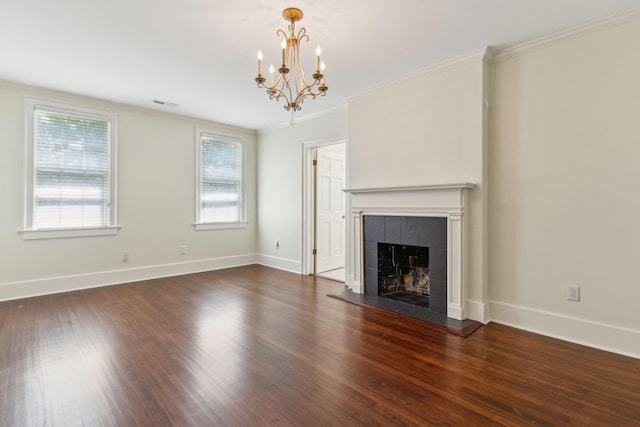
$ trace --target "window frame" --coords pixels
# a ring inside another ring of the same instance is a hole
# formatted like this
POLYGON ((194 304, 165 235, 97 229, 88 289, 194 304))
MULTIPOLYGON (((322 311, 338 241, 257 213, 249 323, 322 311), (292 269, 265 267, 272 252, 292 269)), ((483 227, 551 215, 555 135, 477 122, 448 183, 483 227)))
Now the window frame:
POLYGON ((246 169, 245 165, 246 159, 246 146, 242 138, 223 134, 210 129, 197 127, 195 140, 196 152, 195 161, 196 165, 195 170, 196 189, 195 200, 195 221, 194 226, 197 231, 217 229, 231 229, 246 228, 248 224, 246 217, 246 169), (240 145, 241 156, 240 191, 240 217, 238 221, 224 222, 202 222, 201 202, 202 194, 202 170, 201 166, 202 152, 202 141, 203 137, 211 138, 222 141, 235 143, 240 145))
POLYGON ((24 230, 19 230, 25 240, 92 236, 115 235, 121 227, 117 225, 117 115, 116 112, 55 101, 25 97, 26 151, 25 180, 24 195, 24 230), (35 114, 37 110, 101 120, 105 120, 109 126, 108 149, 108 172, 107 196, 109 212, 107 216, 107 224, 103 226, 83 226, 44 228, 34 228, 35 205, 36 201, 35 190, 37 169, 35 163, 36 142, 35 137, 35 114))

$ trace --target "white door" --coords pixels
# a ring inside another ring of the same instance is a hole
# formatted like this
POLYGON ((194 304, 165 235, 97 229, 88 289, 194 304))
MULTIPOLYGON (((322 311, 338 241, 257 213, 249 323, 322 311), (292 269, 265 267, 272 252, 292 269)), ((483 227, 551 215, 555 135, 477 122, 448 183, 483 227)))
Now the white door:
POLYGON ((343 192, 345 179, 345 144, 338 144, 325 147, 317 148, 316 185, 316 273, 319 273, 343 267, 345 266, 345 196, 343 192))

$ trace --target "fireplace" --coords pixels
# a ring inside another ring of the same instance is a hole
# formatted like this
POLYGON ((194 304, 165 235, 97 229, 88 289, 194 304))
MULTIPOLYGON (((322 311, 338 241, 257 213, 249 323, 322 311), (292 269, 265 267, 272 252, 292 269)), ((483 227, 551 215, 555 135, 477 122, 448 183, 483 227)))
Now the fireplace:
POLYGON ((425 247, 378 243, 378 295, 388 298, 423 307, 429 309, 430 282, 429 273, 429 249, 425 247))
POLYGON ((464 183, 409 187, 363 188, 345 190, 351 197, 350 238, 349 271, 347 279, 349 288, 355 293, 378 296, 378 243, 428 247, 429 309, 458 320, 466 319, 466 296, 465 285, 469 275, 467 245, 468 239, 466 207, 469 190, 475 188, 473 184, 464 183), (420 218, 435 220, 445 227, 436 233, 433 242, 420 241, 431 224, 420 224, 420 218))
POLYGON ((447 302, 447 219, 442 217, 392 216, 365 215, 363 219, 365 290, 366 294, 388 298, 419 306, 438 313, 446 314, 447 302))

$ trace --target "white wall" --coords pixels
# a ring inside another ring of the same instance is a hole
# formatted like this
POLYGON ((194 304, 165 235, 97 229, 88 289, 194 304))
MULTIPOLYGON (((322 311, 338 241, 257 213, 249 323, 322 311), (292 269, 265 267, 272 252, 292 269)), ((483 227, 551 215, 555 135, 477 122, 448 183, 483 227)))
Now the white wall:
POLYGON ((302 272, 303 196, 303 172, 304 144, 316 141, 345 140, 347 131, 347 108, 340 108, 309 119, 297 120, 296 124, 280 126, 260 132, 258 150, 258 208, 259 212, 258 251, 261 263, 267 265, 296 272, 302 272), (280 243, 279 250, 274 246, 277 239, 280 243))
POLYGON ((380 88, 357 97, 349 101, 350 171, 351 187, 356 188, 379 187, 391 187, 427 184, 446 184, 465 181, 477 183, 482 179, 482 87, 482 55, 475 55, 470 60, 455 64, 380 88))
POLYGON ((351 189, 470 183, 478 186, 470 192, 468 213, 470 226, 469 246, 469 274, 466 290, 468 298, 475 303, 473 309, 469 310, 469 317, 484 321, 484 305, 486 297, 486 262, 487 252, 483 250, 483 238, 486 226, 484 218, 486 199, 483 179, 486 143, 486 113, 483 108, 483 99, 488 88, 484 50, 405 80, 393 83, 357 97, 349 101, 349 176, 351 189))
POLYGON ((493 67, 493 91, 490 166, 490 243, 490 295, 495 320, 567 339, 640 357, 640 283, 637 263, 640 258, 640 199, 638 195, 640 184, 640 21, 636 21, 562 40, 500 59, 493 67), (581 286, 581 302, 566 301, 567 284, 581 286))
POLYGON ((3 199, 0 214, 0 300, 86 287, 196 271, 254 262, 257 237, 256 192, 256 136, 254 132, 152 111, 112 104, 106 102, 12 84, 0 81, 0 193, 3 199), (25 129, 24 106, 25 96, 40 98, 116 111, 118 115, 118 223, 122 228, 117 236, 89 237, 24 241, 17 231, 23 228, 25 155, 25 129), (194 231, 193 224, 195 217, 195 125, 243 138, 246 149, 246 184, 249 228, 237 230, 194 231), (180 255, 179 248, 183 244, 188 246, 187 255, 180 255), (123 251, 129 252, 129 262, 122 262, 123 251))

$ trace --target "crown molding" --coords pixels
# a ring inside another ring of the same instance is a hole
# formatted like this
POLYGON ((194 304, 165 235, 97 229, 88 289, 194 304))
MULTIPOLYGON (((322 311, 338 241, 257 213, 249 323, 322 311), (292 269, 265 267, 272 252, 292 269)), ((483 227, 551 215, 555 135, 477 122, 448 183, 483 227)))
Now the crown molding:
POLYGON ((24 96, 40 99, 53 102, 58 102, 70 104, 82 104, 90 107, 121 112, 138 113, 165 119, 178 120, 198 126, 205 127, 227 133, 249 137, 254 137, 258 134, 255 130, 238 126, 217 122, 204 118, 182 114, 178 112, 164 111, 110 100, 76 93, 18 82, 0 79, 0 89, 15 90, 23 93, 24 96))
POLYGON ((379 84, 357 93, 345 99, 349 102, 362 96, 379 90, 386 87, 394 85, 398 83, 445 69, 454 66, 471 62, 478 60, 486 60, 487 56, 491 57, 492 55, 487 47, 481 49, 426 67, 400 77, 379 84))
POLYGON ((553 34, 534 39, 509 47, 495 51, 491 62, 495 63, 509 59, 558 42, 584 36, 589 34, 598 32, 640 19, 640 8, 634 8, 627 11, 561 31, 553 34))

